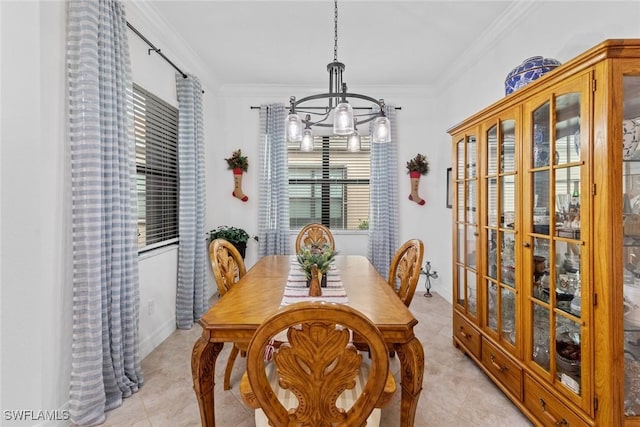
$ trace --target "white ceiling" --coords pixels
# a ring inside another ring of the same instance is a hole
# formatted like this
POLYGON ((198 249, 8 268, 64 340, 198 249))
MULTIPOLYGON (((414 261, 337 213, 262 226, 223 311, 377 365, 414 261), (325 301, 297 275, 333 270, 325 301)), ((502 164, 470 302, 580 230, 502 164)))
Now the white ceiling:
MULTIPOLYGON (((217 85, 278 85, 328 88, 327 64, 333 60, 334 31, 333 24, 334 7, 332 0, 262 1, 235 0, 183 1, 153 0, 146 3, 170 34, 175 34, 203 62, 209 76, 199 76, 203 80, 215 81, 217 85)), ((403 1, 387 1, 341 0, 338 4, 338 60, 346 64, 344 79, 353 93, 361 86, 403 85, 410 86, 436 86, 466 55, 488 45, 504 26, 513 25, 513 16, 521 16, 531 2, 515 1, 433 1, 425 0, 403 1)), ((162 50, 170 59, 172 53, 162 50)))

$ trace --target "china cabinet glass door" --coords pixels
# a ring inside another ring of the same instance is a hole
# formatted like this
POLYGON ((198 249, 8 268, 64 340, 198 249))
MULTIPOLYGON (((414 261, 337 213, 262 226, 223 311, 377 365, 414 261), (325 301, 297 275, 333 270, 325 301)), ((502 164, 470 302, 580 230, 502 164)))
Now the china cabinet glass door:
POLYGON ((477 197, 477 151, 476 136, 468 135, 458 141, 456 145, 456 166, 455 179, 456 183, 455 222, 457 241, 457 252, 455 256, 457 276, 456 281, 456 302, 470 317, 477 318, 478 313, 477 300, 477 246, 478 242, 477 197))
POLYGON ((591 386, 589 377, 582 374, 589 372, 590 357, 585 349, 589 348, 588 320, 581 316, 582 295, 589 295, 588 283, 582 281, 580 277, 589 277, 588 264, 588 239, 583 224, 588 224, 589 183, 588 172, 585 162, 589 152, 588 136, 583 134, 589 129, 588 98, 589 78, 583 77, 558 87, 549 96, 532 101, 524 111, 529 147, 524 159, 527 173, 525 220, 524 261, 529 257, 527 322, 530 326, 528 343, 526 347, 527 358, 542 377, 559 386, 566 396, 585 407, 591 404, 587 401, 591 386))
POLYGON ((505 115, 494 124, 490 124, 485 136, 486 140, 486 170, 483 175, 487 206, 484 208, 487 215, 485 223, 486 260, 484 283, 485 287, 484 291, 486 308, 486 318, 484 323, 496 339, 512 346, 516 345, 518 327, 516 323, 517 315, 517 293, 519 279, 516 269, 516 240, 518 211, 516 199, 518 182, 516 171, 516 148, 519 144, 516 140, 516 119, 505 115))
POLYGON ((640 151, 638 147, 640 139, 640 75, 624 75, 623 83, 622 157, 623 237, 623 262, 621 267, 623 271, 623 309, 616 312, 623 312, 624 338, 624 412, 626 417, 640 417, 640 151))

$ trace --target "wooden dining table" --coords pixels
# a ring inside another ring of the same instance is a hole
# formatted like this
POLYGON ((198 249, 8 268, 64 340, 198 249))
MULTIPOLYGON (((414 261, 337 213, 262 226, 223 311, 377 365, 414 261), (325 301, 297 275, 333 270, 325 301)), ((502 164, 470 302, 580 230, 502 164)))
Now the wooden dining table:
MULTIPOLYGON (((285 286, 292 263, 291 257, 286 255, 275 255, 262 258, 223 297, 219 299, 199 321, 203 331, 193 348, 191 361, 194 389, 199 404, 202 426, 215 427, 214 386, 214 375, 216 360, 225 343, 248 343, 261 323, 280 308, 285 286)), ((414 328, 418 322, 412 313, 401 301, 387 282, 365 256, 338 255, 335 262, 348 297, 348 305, 364 313, 379 328, 389 347, 397 352, 401 366, 401 391, 400 426, 405 427, 413 426, 418 401, 422 388, 424 369, 424 353, 422 344, 414 334, 414 328)))

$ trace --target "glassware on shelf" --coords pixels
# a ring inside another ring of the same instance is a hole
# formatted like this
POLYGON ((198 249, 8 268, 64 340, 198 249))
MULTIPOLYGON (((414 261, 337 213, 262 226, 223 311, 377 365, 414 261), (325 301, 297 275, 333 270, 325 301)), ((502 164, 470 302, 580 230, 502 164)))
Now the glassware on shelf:
POLYGON ((582 350, 581 345, 581 338, 580 325, 573 321, 562 316, 556 315, 556 359, 557 377, 563 384, 576 393, 580 393, 581 361, 582 350))
POLYGON ((539 365, 546 370, 549 370, 550 365, 549 348, 550 348, 549 341, 550 334, 549 321, 549 310, 537 304, 534 304, 534 324, 533 347, 532 356, 533 360, 539 365))
POLYGON ((569 204, 570 198, 569 194, 556 194, 556 210, 559 214, 559 221, 564 225, 568 221, 569 215, 569 204))

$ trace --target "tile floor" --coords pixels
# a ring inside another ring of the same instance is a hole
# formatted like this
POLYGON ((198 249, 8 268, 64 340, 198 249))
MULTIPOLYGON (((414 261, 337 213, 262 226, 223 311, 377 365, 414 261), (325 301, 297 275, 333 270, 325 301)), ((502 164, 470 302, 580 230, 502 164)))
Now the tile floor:
MULTIPOLYGON (((423 297, 424 289, 418 289, 411 305, 411 309, 420 321, 415 330, 425 349, 425 375, 415 421, 415 427, 440 427, 445 426, 462 427, 531 426, 531 424, 488 378, 465 356, 453 347, 451 338, 452 318, 451 305, 436 293, 430 298, 423 297)), ((139 392, 124 401, 122 406, 108 413, 105 426, 167 427, 200 426, 199 412, 192 386, 190 366, 191 348, 202 330, 197 325, 190 331, 178 330, 142 361, 145 383, 139 392)), ((248 427, 254 425, 252 412, 246 409, 238 393, 238 384, 244 369, 244 361, 241 357, 236 360, 232 377, 232 390, 222 391, 222 377, 229 347, 228 344, 218 359, 215 395, 216 419, 218 427, 248 427)), ((395 399, 383 409, 381 427, 399 426, 400 398, 398 392, 395 399)), ((399 370, 397 357, 392 360, 392 370, 399 385, 399 370)))

